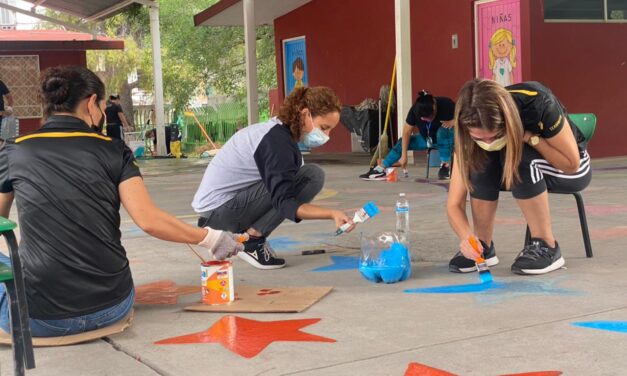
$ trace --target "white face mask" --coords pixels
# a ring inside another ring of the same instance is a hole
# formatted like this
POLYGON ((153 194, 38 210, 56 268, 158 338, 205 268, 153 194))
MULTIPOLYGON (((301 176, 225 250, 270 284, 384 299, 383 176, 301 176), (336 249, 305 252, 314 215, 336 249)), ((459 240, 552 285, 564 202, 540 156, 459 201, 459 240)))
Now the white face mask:
POLYGON ((502 149, 506 146, 507 142, 506 136, 502 136, 504 137, 499 138, 488 144, 483 141, 475 140, 475 142, 478 146, 487 151, 498 151, 502 149))

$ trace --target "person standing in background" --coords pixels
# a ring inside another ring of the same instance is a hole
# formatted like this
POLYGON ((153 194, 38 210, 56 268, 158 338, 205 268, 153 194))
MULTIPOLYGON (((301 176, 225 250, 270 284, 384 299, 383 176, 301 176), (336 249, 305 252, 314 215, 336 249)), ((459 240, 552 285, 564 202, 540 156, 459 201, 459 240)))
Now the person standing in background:
POLYGON ((4 116, 12 114, 13 112, 12 105, 13 107, 13 98, 8 88, 4 82, 0 79, 0 126, 4 116), (5 97, 6 99, 6 107, 5 104, 5 97))
POLYGON ((131 129, 121 107, 120 103, 120 99, 119 95, 111 95, 109 98, 109 102, 105 110, 107 122, 106 130, 109 137, 120 139, 124 140, 124 132, 127 132, 131 129))

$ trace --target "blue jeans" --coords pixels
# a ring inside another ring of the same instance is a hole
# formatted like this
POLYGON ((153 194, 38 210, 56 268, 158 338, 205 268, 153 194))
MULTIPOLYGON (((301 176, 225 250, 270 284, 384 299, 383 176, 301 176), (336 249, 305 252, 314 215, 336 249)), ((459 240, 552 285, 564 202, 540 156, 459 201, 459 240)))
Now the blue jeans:
MULTIPOLYGON (((29 318, 29 323, 33 337, 55 337, 76 334, 97 329, 111 325, 119 321, 128 315, 133 306, 135 294, 134 287, 129 295, 120 303, 116 305, 91 314, 64 319, 52 320, 42 320, 29 318)), ((0 328, 10 334, 10 318, 9 314, 10 308, 9 299, 4 282, 0 286, 0 328)), ((0 253, 0 262, 10 266, 10 259, 5 255, 0 253)))
MULTIPOLYGON (((452 150, 454 143, 454 129, 449 129, 442 127, 440 127, 437 132, 437 142, 434 146, 439 150, 440 158, 443 163, 450 163, 452 150)), ((389 152, 382 163, 384 167, 389 168, 401 158, 402 152, 402 137, 389 152)), ((415 134, 410 137, 410 140, 408 150, 418 151, 427 149, 426 139, 419 134, 415 134)))

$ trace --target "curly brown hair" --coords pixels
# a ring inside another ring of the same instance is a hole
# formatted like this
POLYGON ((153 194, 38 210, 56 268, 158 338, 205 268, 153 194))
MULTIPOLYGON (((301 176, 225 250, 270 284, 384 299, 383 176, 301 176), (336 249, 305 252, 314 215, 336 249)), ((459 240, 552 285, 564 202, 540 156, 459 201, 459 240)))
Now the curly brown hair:
POLYGON ((290 95, 285 99, 279 111, 278 119, 289 128, 294 140, 300 140, 303 123, 301 116, 301 111, 306 108, 311 112, 312 117, 326 115, 330 113, 341 111, 341 104, 336 94, 329 87, 305 87, 294 89, 290 95))

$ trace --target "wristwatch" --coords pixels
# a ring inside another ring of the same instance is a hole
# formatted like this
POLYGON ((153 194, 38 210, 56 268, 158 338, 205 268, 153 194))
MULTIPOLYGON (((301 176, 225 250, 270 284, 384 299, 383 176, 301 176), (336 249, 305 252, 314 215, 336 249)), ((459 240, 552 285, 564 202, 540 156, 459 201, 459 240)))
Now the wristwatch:
POLYGON ((534 135, 529 138, 528 143, 530 146, 534 147, 538 145, 540 141, 540 137, 536 135, 534 135))

